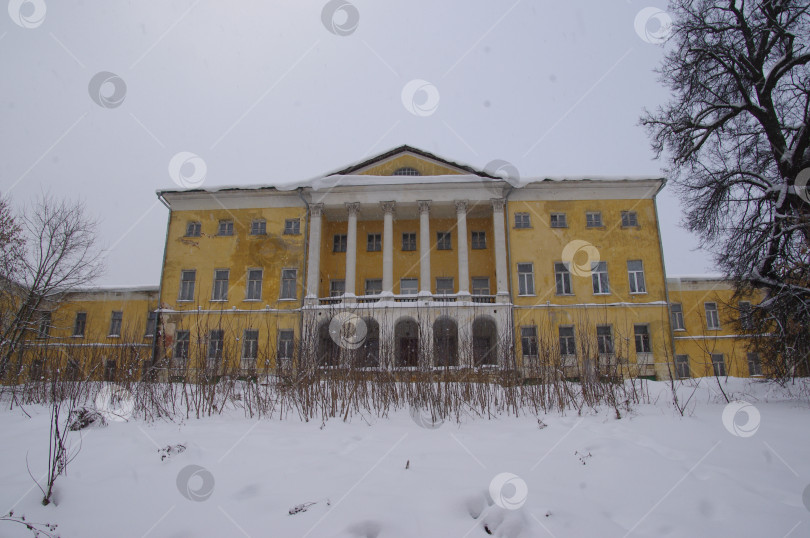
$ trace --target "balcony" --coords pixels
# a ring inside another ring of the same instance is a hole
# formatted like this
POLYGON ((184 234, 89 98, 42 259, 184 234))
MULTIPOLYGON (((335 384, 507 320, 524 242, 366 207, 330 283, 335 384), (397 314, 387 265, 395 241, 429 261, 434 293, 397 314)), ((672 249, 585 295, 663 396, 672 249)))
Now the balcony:
POLYGON ((370 295, 362 295, 351 297, 339 296, 321 297, 317 299, 317 304, 321 306, 337 306, 343 304, 359 303, 366 304, 385 302, 406 303, 429 302, 441 303, 470 302, 478 304, 495 304, 499 301, 496 295, 467 294, 463 295, 452 293, 429 294, 431 295, 421 294, 383 295, 378 294, 370 295))

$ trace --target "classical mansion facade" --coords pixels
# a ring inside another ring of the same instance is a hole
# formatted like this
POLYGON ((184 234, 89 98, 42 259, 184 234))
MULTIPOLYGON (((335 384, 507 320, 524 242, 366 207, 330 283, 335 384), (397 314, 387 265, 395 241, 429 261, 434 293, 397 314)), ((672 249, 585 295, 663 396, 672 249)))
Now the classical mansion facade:
POLYGON ((516 372, 527 378, 554 373, 571 377, 597 372, 664 379, 708 375, 762 375, 757 355, 751 352, 737 322, 746 302, 732 303, 733 289, 726 281, 705 277, 666 279, 655 198, 666 182, 661 178, 563 178, 514 181, 459 164, 405 145, 321 178, 295 185, 207 188, 157 191, 170 213, 159 288, 81 290, 53 310, 35 340, 59 350, 72 368, 89 369, 88 361, 101 361, 98 371, 111 380, 123 370, 118 349, 136 350, 135 371, 186 378, 202 375, 258 375, 310 368, 397 372, 442 371, 516 372), (82 349, 95 349, 92 359, 82 349))

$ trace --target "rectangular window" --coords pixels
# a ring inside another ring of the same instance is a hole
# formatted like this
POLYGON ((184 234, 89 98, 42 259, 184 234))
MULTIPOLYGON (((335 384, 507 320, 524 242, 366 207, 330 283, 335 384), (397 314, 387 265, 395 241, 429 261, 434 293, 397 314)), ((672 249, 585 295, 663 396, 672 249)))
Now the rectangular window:
POLYGON ((689 360, 688 355, 675 355, 675 363, 676 377, 682 379, 691 377, 689 364, 689 360))
POLYGON ((342 296, 345 292, 345 280, 330 280, 330 297, 337 297, 342 296))
POLYGON ((515 228, 524 229, 531 228, 531 221, 529 213, 515 213, 515 228))
POLYGON ((297 269, 283 269, 282 271, 281 294, 280 299, 295 299, 297 296, 296 292, 297 276, 297 269))
POLYGON ((48 338, 50 330, 52 321, 52 317, 51 312, 42 312, 39 317, 39 322, 37 336, 39 338, 48 338))
POLYGON ((258 330, 252 329, 246 329, 244 332, 242 351, 242 359, 251 359, 255 361, 258 354, 258 344, 259 334, 258 330))
POLYGON ((377 295, 381 294, 382 290, 382 279, 366 279, 365 284, 365 295, 377 295))
POLYGON ((120 337, 121 332, 123 313, 122 311, 113 311, 111 314, 111 319, 109 331, 108 335, 112 337, 120 337))
POLYGON ((177 331, 176 333, 173 359, 176 361, 181 361, 185 363, 189 356, 190 331, 177 331))
POLYGON ((278 333, 278 341, 277 352, 278 358, 289 359, 293 358, 294 348, 294 330, 280 330, 278 333))
POLYGON ((482 231, 472 231, 471 234, 471 245, 472 249, 486 249, 486 232, 482 231))
POLYGON ((416 233, 402 233, 402 251, 415 251, 417 247, 416 238, 416 233))
POLYGON ((335 234, 333 238, 333 252, 339 253, 340 252, 347 252, 347 234, 335 234))
POLYGON ((630 289, 630 293, 646 293, 646 286, 643 267, 643 262, 640 260, 628 260, 627 265, 630 289))
POLYGON ((251 228, 250 235, 266 235, 266 219, 254 219, 251 224, 251 228))
POLYGON ((519 295, 534 295, 534 288, 533 265, 532 263, 517 263, 519 290, 519 295))
POLYGON ((567 221, 565 213, 551 213, 550 218, 550 224, 551 228, 563 228, 567 227, 567 221))
POLYGON ((603 226, 602 220, 602 216, 601 212, 586 212, 586 227, 591 228, 598 228, 603 226))
POLYGON ((472 277, 472 294, 478 296, 485 296, 490 295, 490 285, 488 277, 472 277))
POLYGON ((621 211, 621 217, 622 227, 638 227, 638 223, 637 214, 635 211, 621 211))
POLYGON ((451 277, 436 277, 436 294, 454 294, 454 279, 451 277))
POLYGON ((262 295, 263 269, 249 269, 247 273, 246 300, 260 300, 262 295))
POLYGON ((229 276, 229 269, 220 269, 215 271, 212 292, 212 301, 226 301, 228 296, 229 276))
POLYGON ((538 357, 538 347, 537 330, 535 326, 529 327, 521 327, 521 343, 522 353, 524 357, 538 357))
POLYGON ((405 295, 416 295, 418 292, 418 278, 401 278, 400 283, 400 294, 405 295))
POLYGON ((705 302, 704 305, 706 318, 707 330, 719 330, 720 328, 719 315, 718 310, 717 303, 713 302, 705 302))
POLYGON ((85 336, 86 324, 87 314, 84 312, 77 312, 74 324, 73 333, 73 337, 81 337, 85 336))
POLYGON ((224 343, 224 330, 211 330, 209 334, 208 359, 219 360, 222 358, 224 343))
POLYGON ((452 250, 451 232, 437 232, 437 250, 452 250))
POLYGON ((591 267, 592 274, 593 294, 609 294, 610 292, 609 282, 606 262, 592 262, 591 267))
POLYGON ((685 329, 682 307, 681 303, 674 303, 670 305, 671 319, 673 330, 678 331, 684 331, 685 329))
POLYGON ((564 356, 576 355, 575 343, 574 327, 572 326, 559 326, 560 354, 564 356))
POLYGON ((192 301, 194 298, 196 274, 196 270, 181 270, 181 276, 179 300, 182 301, 192 301))
POLYGON ((116 377, 116 373, 117 365, 115 360, 108 360, 105 362, 104 375, 104 381, 115 381, 116 377))
POLYGON ((371 234, 367 234, 367 252, 377 252, 381 251, 382 243, 381 234, 377 233, 373 234, 369 233, 371 234))
POLYGON ((740 301, 738 305, 739 311, 739 315, 740 325, 741 329, 746 330, 752 330, 754 325, 752 316, 753 314, 752 310, 751 303, 747 301, 740 301))
POLYGON ((651 353, 652 351, 649 330, 649 326, 645 324, 638 324, 634 326, 635 343, 636 353, 651 353))
POLYGON ((596 330, 598 349, 599 354, 613 354, 614 352, 612 329, 612 325, 597 325, 596 330))
POLYGON ((146 327, 145 336, 150 337, 155 334, 157 319, 157 311, 150 311, 147 315, 146 327))
POLYGON ((286 219, 285 222, 283 234, 286 235, 300 235, 300 219, 295 218, 293 219, 286 219))
POLYGON ((762 375, 762 371, 761 360, 759 354, 755 352, 747 352, 747 358, 750 376, 758 376, 762 375))
POLYGON ((186 234, 184 234, 188 237, 199 237, 201 234, 201 223, 197 221, 191 221, 187 223, 186 234))
POLYGON ((555 262, 554 264, 556 288, 556 295, 568 295, 572 294, 571 275, 569 269, 569 264, 566 262, 555 262))
POLYGON ((723 354, 710 354, 711 358, 713 370, 713 374, 718 377, 726 376, 726 368, 725 359, 723 354))
POLYGON ((232 220, 220 220, 218 226, 218 236, 232 236, 234 228, 232 220))

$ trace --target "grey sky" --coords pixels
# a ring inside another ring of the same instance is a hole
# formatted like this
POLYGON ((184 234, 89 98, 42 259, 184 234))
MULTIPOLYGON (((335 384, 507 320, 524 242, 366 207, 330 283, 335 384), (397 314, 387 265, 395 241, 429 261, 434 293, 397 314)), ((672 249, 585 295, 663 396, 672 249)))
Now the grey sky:
MULTIPOLYGON (((101 224, 101 241, 109 250, 103 284, 158 284, 168 211, 156 201, 155 189, 176 187, 167 170, 172 156, 186 150, 203 158, 208 169, 203 185, 294 182, 321 174, 406 143, 481 169, 494 158, 512 162, 524 177, 575 175, 661 175, 664 162, 654 161, 645 132, 637 124, 643 106, 654 107, 668 98, 653 72, 663 53, 661 46, 644 41, 633 27, 637 14, 647 6, 665 8, 665 1, 481 1, 351 1, 360 17, 356 29, 343 36, 329 32, 321 20, 325 1, 282 2, 191 0, 138 2, 37 0, 47 8, 39 26, 33 4, 23 4, 22 28, 9 15, 0 14, 0 148, 0 190, 19 204, 31 199, 41 190, 83 198, 101 224), (418 117, 403 106, 402 89, 415 78, 430 82, 438 91, 439 104, 431 114, 418 117), (115 73, 127 85, 122 104, 109 108, 98 105, 89 95, 88 83, 100 71, 115 73)), ((698 241, 677 226, 682 213, 668 186, 658 200, 668 274, 712 272, 710 255, 695 250, 698 241)), ((335 21, 344 25, 346 13, 338 12, 335 21)), ((648 30, 654 35, 658 24, 651 20, 648 30)))

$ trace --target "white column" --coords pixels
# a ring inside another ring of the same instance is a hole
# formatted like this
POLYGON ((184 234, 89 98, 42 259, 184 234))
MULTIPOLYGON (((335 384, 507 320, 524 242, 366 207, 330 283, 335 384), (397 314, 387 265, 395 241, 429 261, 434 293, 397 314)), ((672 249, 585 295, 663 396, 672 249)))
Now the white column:
POLYGON ((345 285, 345 295, 347 299, 351 300, 355 297, 356 271, 357 232, 357 214, 359 210, 359 202, 345 203, 348 213, 347 247, 346 256, 345 285))
POLYGON ((459 280, 458 287, 458 294, 470 296, 469 287, 469 264, 468 259, 467 236, 466 214, 468 205, 467 201, 455 201, 457 215, 458 261, 458 276, 459 280))
POLYGON ((306 302, 310 304, 317 304, 318 291, 320 278, 320 269, 319 264, 320 260, 321 240, 322 216, 323 204, 310 204, 309 240, 308 253, 308 265, 306 291, 306 302))
POLYGON ((420 295, 431 296, 431 271, 430 262, 431 248, 430 225, 429 226, 430 201, 418 201, 420 220, 420 234, 419 238, 420 248, 420 295))
POLYGON ((504 199, 491 199, 493 211, 494 245, 494 250, 496 269, 497 301, 502 302, 508 302, 509 296, 507 277, 508 276, 506 252, 504 214, 505 203, 504 199))
POLYGON ((382 295, 393 295, 393 215, 395 208, 395 201, 385 201, 380 204, 384 212, 384 224, 382 245, 383 249, 383 270, 382 295))

